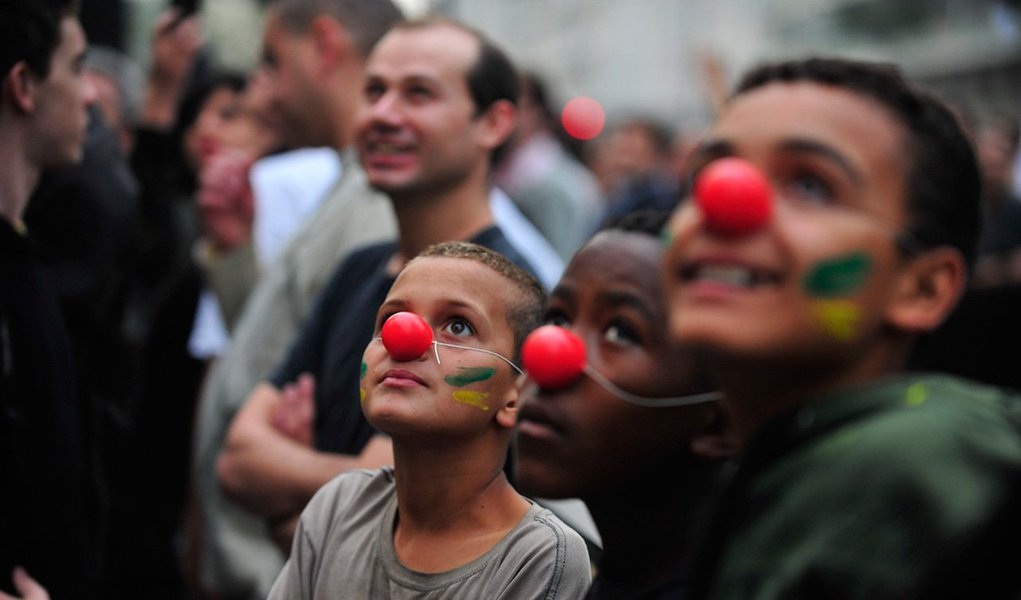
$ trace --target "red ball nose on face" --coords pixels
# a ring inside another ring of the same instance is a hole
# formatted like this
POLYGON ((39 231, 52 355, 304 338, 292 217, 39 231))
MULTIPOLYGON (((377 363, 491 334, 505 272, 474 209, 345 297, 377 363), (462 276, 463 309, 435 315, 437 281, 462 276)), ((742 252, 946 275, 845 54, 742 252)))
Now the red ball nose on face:
POLYGON ((422 317, 410 312, 403 311, 394 314, 387 319, 381 329, 381 337, 388 354, 395 360, 402 361, 409 361, 419 358, 426 352, 433 341, 432 330, 422 317))
POLYGON ((766 225, 772 214, 772 196, 769 180, 751 163, 742 158, 721 158, 708 165, 697 178, 694 189, 695 200, 705 217, 707 225, 714 232, 728 236, 743 236, 760 229, 766 225))
POLYGON ((529 376, 544 389, 561 389, 573 383, 580 375, 586 364, 586 349, 581 339, 566 329, 552 325, 546 325, 537 329, 526 338, 522 348, 522 363, 529 376))

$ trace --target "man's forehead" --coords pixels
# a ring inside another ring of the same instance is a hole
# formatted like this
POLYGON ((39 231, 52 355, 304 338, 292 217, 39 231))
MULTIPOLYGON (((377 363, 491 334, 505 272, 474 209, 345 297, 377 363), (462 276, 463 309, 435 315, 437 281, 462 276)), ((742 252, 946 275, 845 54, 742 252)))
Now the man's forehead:
POLYGON ((77 17, 70 15, 62 18, 60 30, 61 34, 61 44, 68 44, 71 52, 75 54, 81 53, 85 51, 87 47, 85 33, 77 17))
POLYGON ((373 51, 367 62, 368 74, 399 73, 405 77, 412 75, 437 77, 452 73, 465 74, 476 59, 479 51, 477 40, 466 32, 450 25, 434 24, 420 27, 395 29, 384 36, 373 51))
POLYGON ((779 147, 786 148, 790 146, 801 150, 805 143, 794 143, 800 140, 854 154, 866 146, 877 152, 881 150, 892 156, 902 154, 906 133, 902 124, 884 107, 875 100, 852 90, 810 82, 768 84, 741 94, 728 101, 700 148, 700 154, 720 143, 736 143, 762 141, 771 141, 779 147))

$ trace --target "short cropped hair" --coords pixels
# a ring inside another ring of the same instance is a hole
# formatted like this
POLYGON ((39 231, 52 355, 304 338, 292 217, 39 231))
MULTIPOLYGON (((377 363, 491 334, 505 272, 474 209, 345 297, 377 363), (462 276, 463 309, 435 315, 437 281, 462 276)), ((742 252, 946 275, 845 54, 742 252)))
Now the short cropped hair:
POLYGON ((287 29, 295 33, 305 33, 318 16, 327 15, 341 23, 347 33, 353 37, 355 47, 363 59, 367 57, 373 47, 380 38, 396 24, 403 21, 404 17, 399 8, 390 0, 276 0, 270 5, 274 14, 287 29))
POLYGON ((5 79, 13 67, 20 62, 24 61, 34 74, 41 79, 48 77, 52 55, 60 42, 60 30, 61 20, 66 16, 76 14, 77 2, 73 0, 0 0, 0 79, 5 79))
POLYGON ((969 138, 954 112, 932 94, 909 83, 895 65, 864 62, 837 58, 814 57, 762 66, 747 73, 737 86, 732 98, 773 83, 809 82, 844 89, 875 101, 887 108, 895 119, 901 123, 907 133, 906 148, 910 161, 905 178, 905 208, 908 218, 907 229, 914 241, 924 247, 951 246, 960 251, 970 265, 973 261, 980 227, 981 176, 975 153, 969 138))
POLYGON ((496 102, 504 100, 517 106, 520 92, 520 80, 518 72, 510 58, 485 35, 480 31, 455 20, 442 17, 428 17, 400 23, 395 29, 406 30, 425 29, 440 26, 446 26, 462 31, 475 39, 478 44, 478 53, 475 61, 465 73, 466 83, 475 107, 475 114, 479 115, 485 112, 496 102))
POLYGON ((652 236, 660 236, 672 215, 672 211, 653 209, 640 209, 618 215, 612 216, 603 221, 598 228, 597 232, 608 231, 618 231, 640 233, 652 236))
POLYGON ((507 299, 509 321, 514 333, 514 356, 516 362, 519 358, 521 347, 527 335, 541 324, 546 295, 542 286, 535 277, 499 253, 477 244, 466 242, 445 242, 427 247, 414 260, 433 257, 471 260, 484 265, 514 284, 519 293, 515 299, 507 299))

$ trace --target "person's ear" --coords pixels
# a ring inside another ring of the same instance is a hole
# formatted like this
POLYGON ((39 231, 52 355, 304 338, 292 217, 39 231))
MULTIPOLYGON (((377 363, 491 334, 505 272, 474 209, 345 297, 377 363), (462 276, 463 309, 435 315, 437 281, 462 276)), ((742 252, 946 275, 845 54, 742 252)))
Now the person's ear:
POLYGON ((514 131, 517 125, 518 115, 517 107, 511 102, 507 100, 497 100, 485 112, 477 117, 477 126, 479 130, 479 136, 480 144, 488 150, 494 150, 508 139, 514 131))
POLYGON ((18 111, 24 113, 31 112, 35 107, 36 92, 38 85, 38 81, 25 61, 19 61, 8 72, 2 83, 3 94, 18 111))
POLYGON ((886 322, 897 330, 919 333, 929 331, 939 326, 955 307, 965 289, 967 271, 964 259, 959 251, 950 247, 937 247, 909 260, 898 281, 894 297, 886 313, 886 322))
POLYGON ((495 417, 496 422, 501 428, 512 429, 515 427, 520 405, 519 391, 517 386, 511 386, 510 390, 504 398, 504 402, 497 410, 495 417))
POLYGON ((697 457, 708 460, 716 460, 734 456, 739 452, 740 444, 731 420, 722 403, 718 401, 707 406, 710 410, 706 426, 699 432, 692 436, 689 445, 692 452, 697 457))
POLYGON ((320 15, 314 19, 310 26, 309 32, 317 60, 318 71, 322 73, 329 72, 346 59, 352 50, 351 38, 342 25, 335 19, 326 15, 320 15))

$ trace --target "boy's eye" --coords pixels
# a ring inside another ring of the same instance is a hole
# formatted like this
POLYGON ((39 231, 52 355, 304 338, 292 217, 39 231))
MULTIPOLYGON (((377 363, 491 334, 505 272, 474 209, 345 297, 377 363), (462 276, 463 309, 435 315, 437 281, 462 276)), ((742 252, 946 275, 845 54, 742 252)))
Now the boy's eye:
POLYGON ((827 182, 822 178, 811 173, 800 173, 790 179, 786 186, 788 192, 793 198, 804 201, 814 203, 827 203, 833 201, 833 191, 827 182))
POLYGON ((609 342, 619 344, 636 344, 641 341, 635 329, 626 323, 618 321, 610 324, 604 331, 604 338, 609 342))
POLYGON ((394 311, 389 311, 380 314, 377 318, 375 326, 375 334, 377 335, 381 332, 383 324, 396 312, 394 311))
POLYGON ((452 319, 442 330, 457 337, 466 337, 476 334, 474 329, 465 319, 452 319))
POLYGON ((571 323, 569 318, 562 312, 555 310, 551 310, 546 313, 544 320, 544 324, 562 327, 569 327, 571 323))

